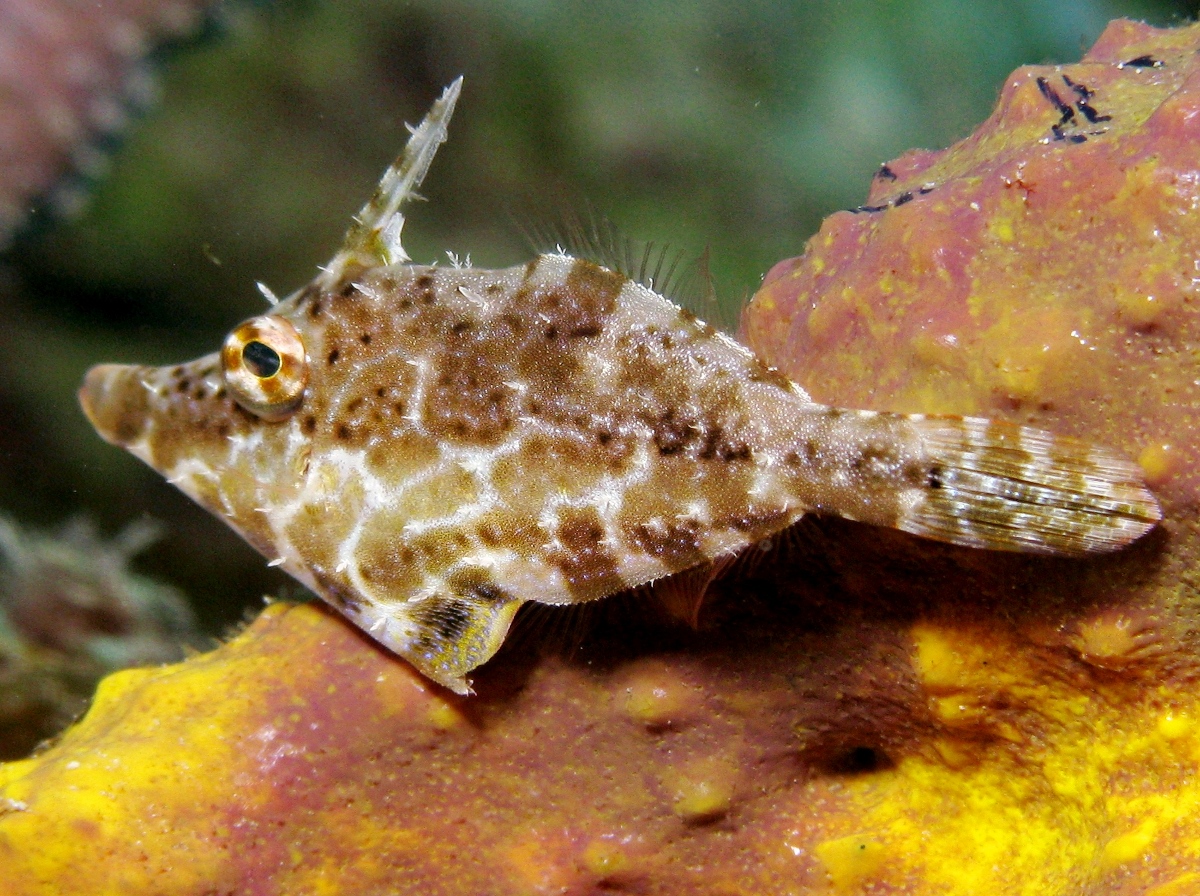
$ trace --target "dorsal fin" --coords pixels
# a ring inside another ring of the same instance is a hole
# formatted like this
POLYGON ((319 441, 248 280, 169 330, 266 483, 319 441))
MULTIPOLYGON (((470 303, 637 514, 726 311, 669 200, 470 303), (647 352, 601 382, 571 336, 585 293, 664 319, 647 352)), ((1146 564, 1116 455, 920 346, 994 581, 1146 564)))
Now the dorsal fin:
POLYGON ((687 253, 653 241, 645 242, 628 237, 608 218, 598 213, 589 203, 584 214, 569 210, 562 212, 557 222, 541 226, 521 226, 528 242, 537 253, 562 253, 590 261, 622 274, 723 329, 733 332, 730 322, 720 308, 709 270, 709 254, 707 248, 699 256, 689 259, 687 253))
POLYGON ((330 287, 340 283, 348 272, 355 269, 400 263, 410 260, 400 241, 405 216, 399 211, 403 203, 414 196, 440 146, 447 139, 447 128, 464 80, 461 76, 448 86, 417 127, 407 126, 411 135, 403 152, 384 174, 374 194, 354 218, 344 238, 342 247, 317 278, 321 286, 330 287))

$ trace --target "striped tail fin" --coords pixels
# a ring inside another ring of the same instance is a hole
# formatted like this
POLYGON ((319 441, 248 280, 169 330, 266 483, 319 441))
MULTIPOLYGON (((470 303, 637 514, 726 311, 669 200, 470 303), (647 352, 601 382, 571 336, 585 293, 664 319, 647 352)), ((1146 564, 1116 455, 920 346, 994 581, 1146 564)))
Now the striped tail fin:
POLYGON ((976 418, 913 416, 911 421, 921 439, 929 467, 927 485, 897 524, 902 530, 941 541, 985 549, 1073 555, 1113 551, 1131 543, 1154 527, 1162 517, 1159 504, 1146 486, 1139 467, 1114 452, 1040 430, 976 418))

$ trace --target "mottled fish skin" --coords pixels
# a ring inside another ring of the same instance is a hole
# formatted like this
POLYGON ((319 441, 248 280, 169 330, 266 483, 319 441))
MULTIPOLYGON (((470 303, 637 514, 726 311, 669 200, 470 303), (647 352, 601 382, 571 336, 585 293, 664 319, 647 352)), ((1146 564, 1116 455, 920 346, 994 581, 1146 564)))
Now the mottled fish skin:
POLYGON ((80 401, 103 437, 125 447, 242 534, 243 538, 429 677, 460 693, 470 692, 466 674, 494 655, 521 603, 567 604, 589 601, 724 557, 777 532, 807 513, 833 514, 975 547, 1073 554, 1115 549, 1139 537, 1159 520, 1158 506, 1133 465, 1110 452, 1026 428, 980 420, 852 411, 821 406, 742 346, 638 282, 586 260, 553 253, 502 271, 412 265, 400 244, 400 204, 415 189, 441 141, 461 82, 455 82, 430 113, 351 228, 342 250, 309 286, 233 331, 222 352, 174 368, 104 365, 89 372, 80 401))

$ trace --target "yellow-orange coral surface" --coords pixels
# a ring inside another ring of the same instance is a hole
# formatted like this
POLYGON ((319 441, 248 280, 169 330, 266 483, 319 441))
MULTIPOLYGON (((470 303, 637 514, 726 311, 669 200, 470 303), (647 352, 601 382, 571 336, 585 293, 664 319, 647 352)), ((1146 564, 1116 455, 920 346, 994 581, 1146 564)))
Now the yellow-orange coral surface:
POLYGON ((1200 735, 1197 454, 1200 395, 1200 27, 1164 31, 1118 20, 1078 65, 1021 68, 1005 84, 996 113, 972 136, 945 152, 913 152, 881 169, 863 209, 832 215, 801 257, 777 265, 744 316, 743 336, 821 400, 855 407, 1000 416, 1110 444, 1137 458, 1162 501, 1167 521, 1153 534, 1118 556, 1073 561, 971 552, 834 520, 809 523, 714 588, 693 631, 615 613, 589 626, 577 651, 539 649, 547 619, 476 675, 477 697, 443 693, 318 605, 273 605, 230 644, 172 667, 121 672, 103 681, 89 715, 38 756, 0 767, 0 889, 9 894, 808 894, 1200 894, 1200 735))

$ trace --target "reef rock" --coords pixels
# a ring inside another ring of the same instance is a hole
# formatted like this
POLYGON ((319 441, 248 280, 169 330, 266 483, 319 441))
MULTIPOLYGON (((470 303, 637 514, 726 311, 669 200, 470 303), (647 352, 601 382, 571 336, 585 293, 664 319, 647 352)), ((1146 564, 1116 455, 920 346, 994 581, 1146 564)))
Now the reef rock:
POLYGON ((49 207, 70 213, 81 203, 79 183, 61 181, 69 173, 90 177, 100 173, 106 160, 100 144, 125 129, 131 109, 147 104, 153 94, 153 83, 144 60, 156 44, 197 30, 205 9, 216 0, 115 0, 103 3, 81 4, 57 0, 1 0, 0 5, 0 147, 4 165, 0 173, 0 249, 6 245, 14 229, 25 220, 31 201, 47 198, 49 207))

